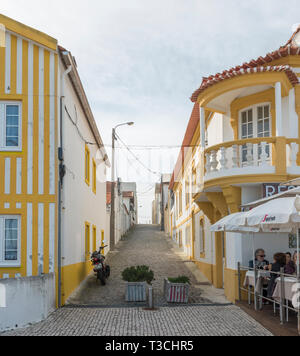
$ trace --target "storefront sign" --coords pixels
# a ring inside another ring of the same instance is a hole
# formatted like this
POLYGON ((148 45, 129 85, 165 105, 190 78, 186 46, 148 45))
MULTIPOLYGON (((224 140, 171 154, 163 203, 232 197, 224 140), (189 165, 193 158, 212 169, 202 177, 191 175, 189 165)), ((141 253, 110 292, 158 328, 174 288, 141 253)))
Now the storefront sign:
POLYGON ((288 190, 290 190, 296 188, 295 186, 281 186, 277 183, 265 183, 267 184, 263 184, 263 198, 271 197, 272 196, 277 194, 282 193, 288 190))

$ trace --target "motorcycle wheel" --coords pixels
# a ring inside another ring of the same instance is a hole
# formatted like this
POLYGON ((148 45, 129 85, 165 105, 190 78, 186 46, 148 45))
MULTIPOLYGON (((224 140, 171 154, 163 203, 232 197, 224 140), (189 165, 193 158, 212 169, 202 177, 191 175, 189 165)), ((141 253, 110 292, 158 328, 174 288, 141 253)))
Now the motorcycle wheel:
POLYGON ((106 268, 106 278, 109 278, 110 276, 111 271, 110 266, 107 265, 106 268))
POLYGON ((102 272, 98 272, 97 278, 98 278, 103 286, 106 285, 106 279, 102 272))

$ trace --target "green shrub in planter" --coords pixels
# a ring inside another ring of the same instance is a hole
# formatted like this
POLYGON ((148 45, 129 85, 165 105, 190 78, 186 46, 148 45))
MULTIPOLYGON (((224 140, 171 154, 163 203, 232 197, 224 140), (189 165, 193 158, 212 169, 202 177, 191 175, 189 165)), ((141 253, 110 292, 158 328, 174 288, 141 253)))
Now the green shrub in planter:
POLYGON ((176 284, 191 284, 190 281, 190 279, 186 276, 180 276, 176 278, 168 278, 169 282, 176 284))
POLYGON ((154 273, 150 269, 148 266, 138 266, 134 267, 130 267, 124 270, 122 274, 122 277, 124 281, 131 282, 146 282, 151 285, 151 284, 154 279, 154 273))

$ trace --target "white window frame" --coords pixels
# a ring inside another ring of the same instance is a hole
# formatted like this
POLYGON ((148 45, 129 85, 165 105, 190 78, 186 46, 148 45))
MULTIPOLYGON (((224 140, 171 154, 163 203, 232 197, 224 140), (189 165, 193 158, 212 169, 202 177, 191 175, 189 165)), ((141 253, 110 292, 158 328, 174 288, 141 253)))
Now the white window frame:
MULTIPOLYGON (((239 112, 239 138, 241 141, 242 137, 242 113, 246 111, 252 110, 253 114, 252 120, 253 119, 252 125, 253 123, 253 138, 260 138, 262 143, 264 138, 265 137, 258 137, 257 132, 258 134, 258 107, 270 106, 269 107, 269 127, 270 135, 267 137, 272 137, 272 120, 271 103, 269 102, 263 102, 241 109, 239 112)), ((256 148, 256 149, 253 153, 254 161, 255 159, 257 165, 261 162, 258 158, 258 148, 256 148)), ((242 157, 242 147, 240 150, 240 155, 241 159, 240 160, 241 164, 243 164, 242 157)), ((267 160, 272 160, 272 151, 270 146, 270 156, 267 160)))
POLYGON ((0 267, 16 268, 21 267, 21 216, 19 215, 0 215, 0 267), (5 220, 8 219, 16 219, 18 222, 18 252, 17 256, 19 258, 15 261, 8 261, 4 260, 5 244, 5 220))
POLYGON ((0 101, 0 151, 11 152, 17 152, 22 151, 22 102, 18 101, 0 101), (8 146, 6 146, 6 106, 10 106, 8 105, 18 106, 19 108, 19 114, 18 129, 19 127, 18 136, 18 146, 14 147, 8 146))

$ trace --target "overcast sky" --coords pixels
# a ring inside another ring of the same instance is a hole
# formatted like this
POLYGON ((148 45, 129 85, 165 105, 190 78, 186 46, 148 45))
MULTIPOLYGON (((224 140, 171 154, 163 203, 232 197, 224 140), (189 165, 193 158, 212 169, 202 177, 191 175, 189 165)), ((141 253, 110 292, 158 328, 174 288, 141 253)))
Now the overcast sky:
MULTIPOLYGON (((1 0, 0 12, 21 22, 46 33, 58 39, 59 44, 70 50, 76 59, 80 74, 104 142, 111 143, 111 128, 120 123, 133 120, 136 126, 120 128, 119 135, 129 145, 170 145, 175 146, 181 144, 193 105, 189 99, 194 90, 199 87, 203 76, 207 76, 258 57, 278 48, 286 42, 291 35, 293 25, 300 22, 300 0, 251 0, 247 1, 233 0, 84 0, 1 0)), ((152 187, 148 184, 157 181, 157 176, 148 172, 128 153, 123 150, 119 152, 119 164, 118 172, 124 180, 135 180, 139 182, 139 191, 144 193, 152 187), (128 173, 127 166, 131 167, 128 173)), ((154 171, 169 172, 177 154, 177 149, 143 150, 139 148, 133 152, 154 171)), ((142 216, 151 216, 150 204, 153 196, 153 191, 140 196, 140 204, 144 206, 140 211, 142 216)))

